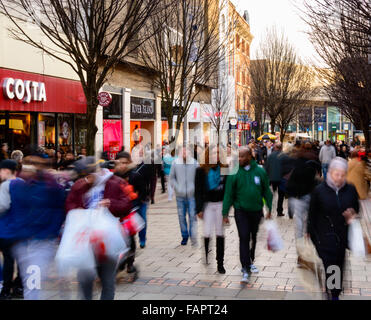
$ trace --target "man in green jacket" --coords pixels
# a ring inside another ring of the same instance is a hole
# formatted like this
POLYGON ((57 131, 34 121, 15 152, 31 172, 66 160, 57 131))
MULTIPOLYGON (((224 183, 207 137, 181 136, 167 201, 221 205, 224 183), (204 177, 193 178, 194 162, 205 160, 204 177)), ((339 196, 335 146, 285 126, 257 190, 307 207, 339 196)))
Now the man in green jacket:
POLYGON ((269 180, 265 170, 257 165, 253 158, 251 149, 247 147, 242 147, 239 153, 239 169, 236 175, 228 176, 226 186, 223 204, 223 213, 224 221, 228 224, 228 214, 231 206, 234 206, 236 223, 240 240, 240 258, 243 276, 241 283, 248 283, 248 272, 257 273, 258 269, 253 264, 255 257, 256 239, 260 222, 263 216, 264 199, 269 209, 267 219, 271 219, 272 200, 273 196, 269 186, 269 180), (250 250, 250 239, 252 239, 252 245, 250 250))

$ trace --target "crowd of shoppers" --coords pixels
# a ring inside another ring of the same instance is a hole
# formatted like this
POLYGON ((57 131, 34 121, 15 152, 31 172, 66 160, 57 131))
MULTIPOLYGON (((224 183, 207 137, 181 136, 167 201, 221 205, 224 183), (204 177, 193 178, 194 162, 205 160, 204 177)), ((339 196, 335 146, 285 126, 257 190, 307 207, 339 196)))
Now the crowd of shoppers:
MULTIPOLYGON (((294 144, 284 144, 270 140, 258 142, 252 139, 249 144, 239 149, 237 162, 232 156, 230 144, 225 149, 213 144, 193 148, 181 147, 172 151, 167 144, 153 148, 137 143, 131 152, 121 150, 111 162, 104 153, 101 160, 86 156, 86 148, 77 157, 71 152, 54 152, 31 146, 22 151, 16 150, 10 153, 6 143, 2 144, 0 154, 0 248, 3 258, 1 300, 19 296, 28 299, 42 299, 42 289, 28 287, 29 276, 28 268, 33 265, 40 266, 43 282, 57 250, 66 217, 71 210, 105 208, 114 216, 121 221, 132 212, 137 212, 144 221, 144 227, 138 234, 140 248, 145 249, 147 242, 147 207, 155 202, 156 183, 160 178, 162 194, 167 192, 168 201, 172 201, 175 194, 180 231, 180 246, 186 246, 189 240, 194 248, 198 247, 197 223, 202 220, 202 246, 206 264, 209 264, 210 245, 215 239, 217 269, 220 274, 226 274, 224 260, 226 243, 225 226, 229 224, 230 210, 232 206, 239 238, 239 250, 242 276, 241 283, 248 283, 251 274, 260 272, 255 264, 257 237, 262 219, 272 219, 272 208, 276 208, 278 220, 286 215, 285 206, 289 218, 295 220, 295 239, 310 237, 326 269, 331 265, 337 265, 343 275, 348 226, 359 211, 358 200, 368 199, 370 170, 369 154, 359 145, 333 144, 328 140, 323 146, 318 142, 298 141, 294 144), (233 174, 227 174, 225 169, 234 169, 233 174), (273 196, 277 191, 277 202, 273 203, 273 196), (269 210, 264 217, 264 205, 269 210)), ((93 295, 93 284, 97 275, 102 283, 101 300, 114 299, 116 273, 125 270, 137 278, 139 272, 135 262, 137 236, 130 235, 129 253, 125 256, 112 259, 97 259, 96 270, 78 270, 77 276, 81 298, 91 300, 93 295)), ((334 300, 339 298, 342 288, 327 290, 329 297, 334 300)), ((298 266, 303 265, 299 255, 298 266)))

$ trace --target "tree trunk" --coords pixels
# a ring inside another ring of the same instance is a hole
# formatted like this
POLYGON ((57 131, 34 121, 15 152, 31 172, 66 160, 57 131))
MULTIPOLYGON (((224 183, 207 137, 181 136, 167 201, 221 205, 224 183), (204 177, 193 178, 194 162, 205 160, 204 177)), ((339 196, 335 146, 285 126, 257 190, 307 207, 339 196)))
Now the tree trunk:
MULTIPOLYGON (((97 126, 96 125, 96 112, 98 104, 97 94, 95 89, 91 89, 89 93, 87 95, 86 93, 87 103, 87 130, 86 143, 87 155, 91 156, 95 156, 95 144, 96 134, 98 130, 97 126)), ((102 150, 97 150, 102 152, 104 151, 102 150)), ((76 129, 79 130, 79 128, 76 129)))
POLYGON ((276 120, 275 118, 271 118, 271 123, 270 121, 271 127, 271 134, 275 135, 275 130, 276 120))
POLYGON ((370 122, 367 116, 368 115, 365 115, 362 122, 361 127, 362 125, 362 130, 364 134, 365 140, 366 148, 370 148, 370 144, 371 140, 370 135, 370 131, 369 124, 370 122))
POLYGON ((174 141, 173 128, 173 121, 171 120, 169 120, 171 118, 168 118, 168 140, 169 144, 170 144, 174 141))
POLYGON ((280 139, 282 144, 284 141, 285 136, 286 134, 286 130, 282 127, 281 126, 280 133, 280 139))

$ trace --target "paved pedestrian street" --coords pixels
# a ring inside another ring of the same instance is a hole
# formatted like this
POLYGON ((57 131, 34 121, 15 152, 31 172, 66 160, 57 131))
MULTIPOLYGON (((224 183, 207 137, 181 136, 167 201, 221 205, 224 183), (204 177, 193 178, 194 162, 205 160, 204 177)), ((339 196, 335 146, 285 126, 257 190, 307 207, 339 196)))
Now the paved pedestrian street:
MULTIPOLYGON (((318 292, 308 292, 301 281, 297 265, 297 259, 294 235, 294 221, 289 219, 285 210, 285 217, 277 218, 273 207, 273 215, 279 227, 284 243, 284 249, 275 253, 268 251, 266 247, 266 232, 262 223, 259 230, 255 264, 259 269, 259 273, 251 276, 249 285, 244 286, 240 285, 241 273, 241 268, 239 260, 239 249, 238 236, 232 210, 230 214, 231 225, 225 229, 226 233, 225 264, 226 274, 222 275, 217 272, 215 256, 215 238, 210 245, 211 251, 209 259, 210 265, 204 265, 202 234, 202 222, 198 221, 199 242, 197 247, 191 247, 190 240, 186 247, 180 245, 181 238, 175 201, 167 202, 167 194, 161 194, 161 190, 157 188, 155 204, 150 206, 148 214, 147 244, 144 249, 137 248, 136 266, 140 269, 139 278, 135 282, 125 271, 118 275, 115 299, 120 300, 163 300, 246 299, 250 300, 259 299, 290 300, 307 299, 322 299, 322 294, 318 292)), ((362 260, 352 257, 348 251, 343 294, 340 298, 344 300, 353 299, 371 299, 371 257, 362 260)), ((77 282, 69 284, 70 290, 61 295, 56 285, 47 292, 46 299, 77 299, 77 282)), ((94 298, 99 300, 100 288, 97 280, 94 298)), ((369 207, 371 213, 371 204, 368 202, 361 205, 369 207)), ((274 206, 277 200, 275 195, 274 206)))

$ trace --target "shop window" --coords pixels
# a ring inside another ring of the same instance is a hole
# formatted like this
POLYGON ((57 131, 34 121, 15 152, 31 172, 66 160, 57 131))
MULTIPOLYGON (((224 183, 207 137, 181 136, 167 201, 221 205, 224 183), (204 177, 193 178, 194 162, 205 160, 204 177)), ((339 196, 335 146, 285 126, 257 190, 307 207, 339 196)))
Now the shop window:
POLYGON ((81 150, 82 148, 86 148, 87 140, 86 141, 87 133, 87 119, 86 115, 79 114, 75 114, 75 144, 76 152, 77 154, 81 154, 81 150))
POLYGON ((72 115, 68 114, 58 114, 58 136, 59 148, 65 152, 65 153, 70 152, 72 152, 73 148, 72 144, 73 124, 73 119, 72 115))
POLYGON ((39 113, 38 126, 38 145, 45 148, 50 149, 54 149, 55 147, 55 115, 53 114, 45 113, 41 113, 40 115, 39 113))
POLYGON ((1 112, 0 115, 0 143, 7 142, 6 140, 7 138, 7 133, 6 118, 6 114, 5 112, 1 112))
POLYGON ((122 119, 122 95, 112 94, 112 101, 111 105, 103 109, 103 133, 104 131, 103 140, 103 151, 106 152, 109 159, 114 160, 116 156, 116 154, 120 151, 123 144, 122 119))
POLYGON ((103 119, 122 119, 122 95, 112 94, 112 104, 111 102, 110 106, 106 107, 103 108, 103 119))
MULTIPOLYGON (((9 117, 8 130, 8 137, 7 137, 10 150, 23 150, 27 145, 31 144, 31 115, 28 113, 10 113, 9 117)), ((1 121, 1 125, 5 125, 7 120, 3 119, 1 121)))

